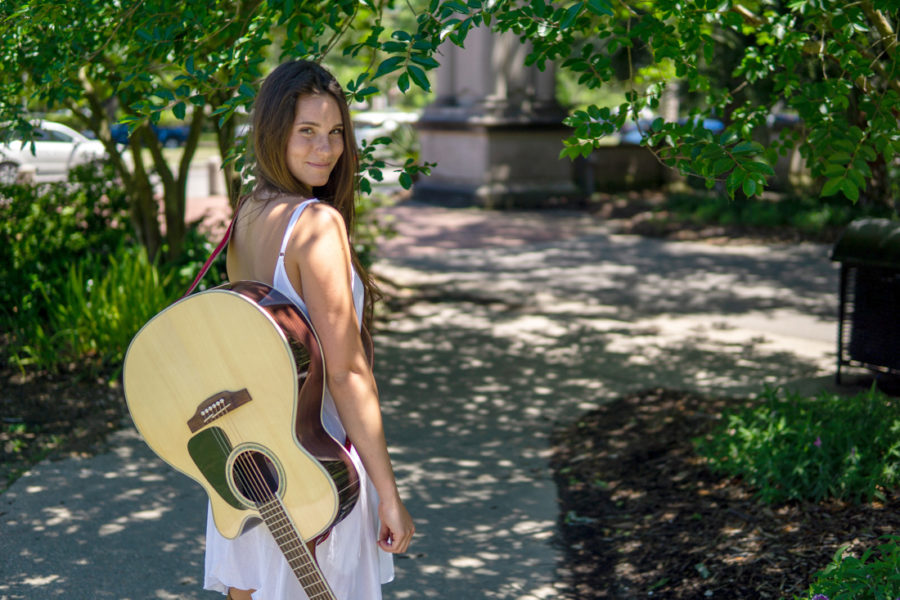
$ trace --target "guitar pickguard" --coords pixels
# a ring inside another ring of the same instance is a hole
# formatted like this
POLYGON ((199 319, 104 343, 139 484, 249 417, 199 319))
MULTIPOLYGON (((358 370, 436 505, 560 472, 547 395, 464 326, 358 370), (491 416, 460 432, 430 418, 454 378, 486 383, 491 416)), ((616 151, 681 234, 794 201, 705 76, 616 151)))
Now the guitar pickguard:
POLYGON ((246 509, 247 507, 233 494, 229 485, 227 474, 227 463, 232 450, 232 446, 227 436, 223 430, 217 427, 209 427, 192 436, 188 442, 188 452, 194 462, 205 478, 224 502, 237 509, 246 509))

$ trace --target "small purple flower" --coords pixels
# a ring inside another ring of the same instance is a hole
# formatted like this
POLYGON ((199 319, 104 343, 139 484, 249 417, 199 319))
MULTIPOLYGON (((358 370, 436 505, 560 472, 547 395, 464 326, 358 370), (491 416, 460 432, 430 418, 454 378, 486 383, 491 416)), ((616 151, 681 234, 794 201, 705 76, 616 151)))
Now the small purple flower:
MULTIPOLYGON (((813 445, 817 447, 821 447, 822 443, 821 439, 818 435, 816 439, 813 444, 813 445)), ((819 596, 824 596, 820 594, 819 596)), ((825 600, 828 600, 826 597, 825 600)))
POLYGON ((813 596, 811 600, 829 600, 829 599, 826 595, 822 594, 817 594, 813 596))

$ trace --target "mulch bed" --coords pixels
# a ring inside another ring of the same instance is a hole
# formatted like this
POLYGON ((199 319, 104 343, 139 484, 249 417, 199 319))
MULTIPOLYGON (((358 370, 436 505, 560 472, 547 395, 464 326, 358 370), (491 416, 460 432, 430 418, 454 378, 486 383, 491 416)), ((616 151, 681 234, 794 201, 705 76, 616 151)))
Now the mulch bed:
POLYGON ((121 390, 106 384, 102 378, 92 379, 78 373, 29 375, 25 376, 8 368, 0 371, 0 493, 31 465, 45 458, 61 458, 71 456, 89 456, 105 448, 105 441, 108 434, 122 427, 126 410, 121 390))
POLYGON ((692 393, 657 389, 627 396, 591 412, 555 433, 552 463, 559 492, 561 540, 567 563, 564 569, 573 599, 586 600, 595 598, 628 599, 640 597, 680 599, 735 598, 791 598, 805 595, 813 575, 827 565, 840 545, 850 544, 848 551, 858 556, 864 548, 876 546, 879 536, 900 531, 900 497, 893 495, 886 501, 854 506, 842 502, 794 503, 770 506, 759 503, 739 479, 714 475, 693 451, 691 439, 708 432, 723 414, 748 403, 744 400, 704 397, 692 393))

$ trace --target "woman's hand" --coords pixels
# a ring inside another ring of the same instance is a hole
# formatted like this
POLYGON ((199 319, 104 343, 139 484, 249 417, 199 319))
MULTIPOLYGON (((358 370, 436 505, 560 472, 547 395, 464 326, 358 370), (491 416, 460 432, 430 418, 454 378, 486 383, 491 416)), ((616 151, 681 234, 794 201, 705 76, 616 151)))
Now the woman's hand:
POLYGON ((406 551, 415 532, 415 528, 410 515, 401 501, 397 499, 388 501, 382 500, 379 504, 379 516, 381 524, 377 542, 380 548, 389 553, 402 553, 406 551))

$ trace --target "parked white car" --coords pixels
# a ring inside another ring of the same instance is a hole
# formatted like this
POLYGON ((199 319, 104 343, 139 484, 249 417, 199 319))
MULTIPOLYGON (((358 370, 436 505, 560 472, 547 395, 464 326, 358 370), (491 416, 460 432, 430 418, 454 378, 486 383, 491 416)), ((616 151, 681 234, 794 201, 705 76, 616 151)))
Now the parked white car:
POLYGON ((28 141, 14 140, 0 146, 0 183, 14 183, 22 167, 31 165, 34 169, 34 181, 39 182, 45 181, 64 180, 72 167, 105 156, 105 148, 101 142, 89 139, 80 133, 62 124, 49 121, 38 121, 34 130, 34 154, 28 141))

